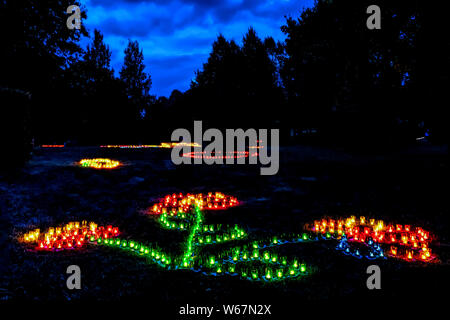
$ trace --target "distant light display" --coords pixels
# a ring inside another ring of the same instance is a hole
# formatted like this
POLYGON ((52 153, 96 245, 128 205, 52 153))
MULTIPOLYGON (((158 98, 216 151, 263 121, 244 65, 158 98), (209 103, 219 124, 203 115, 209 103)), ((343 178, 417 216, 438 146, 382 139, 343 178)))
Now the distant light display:
POLYGON ((136 149, 155 148, 164 148, 185 147, 200 147, 200 145, 196 143, 172 143, 174 142, 166 143, 164 142, 158 145, 103 145, 99 147, 104 148, 110 148, 131 149, 136 149))
POLYGON ((228 159, 247 158, 250 156, 256 156, 259 154, 256 152, 249 153, 248 151, 233 151, 224 153, 219 151, 215 152, 214 155, 206 155, 207 153, 200 151, 193 151, 195 152, 184 153, 183 152, 182 157, 199 159, 228 159))
POLYGON ((97 158, 95 159, 84 159, 79 162, 80 166, 84 167, 88 167, 98 169, 112 169, 117 168, 120 164, 120 162, 118 161, 105 158, 97 158))
POLYGON ((66 146, 64 145, 41 145, 42 148, 63 148, 66 146))

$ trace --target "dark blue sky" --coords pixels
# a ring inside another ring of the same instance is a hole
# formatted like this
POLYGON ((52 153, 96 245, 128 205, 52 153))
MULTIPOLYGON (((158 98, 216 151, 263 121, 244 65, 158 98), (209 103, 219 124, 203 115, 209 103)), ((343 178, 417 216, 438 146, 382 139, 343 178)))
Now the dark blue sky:
POLYGON ((153 83, 150 94, 160 96, 164 95, 169 96, 173 89, 184 91, 188 88, 195 71, 206 61, 213 42, 220 32, 228 39, 233 39, 239 43, 249 26, 253 26, 261 38, 271 36, 278 40, 283 40, 284 36, 280 30, 285 21, 284 15, 297 17, 303 8, 313 5, 314 0, 81 0, 87 10, 88 19, 84 22, 92 35, 94 28, 99 29, 104 35, 104 39, 112 51, 112 65, 117 75, 123 63, 123 52, 129 39, 138 40, 144 53, 146 67, 146 71, 151 74, 153 83))

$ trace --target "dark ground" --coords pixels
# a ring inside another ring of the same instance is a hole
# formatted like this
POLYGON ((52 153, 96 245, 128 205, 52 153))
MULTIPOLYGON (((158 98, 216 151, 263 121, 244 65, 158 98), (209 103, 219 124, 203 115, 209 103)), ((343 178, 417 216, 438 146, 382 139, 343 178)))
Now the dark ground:
POLYGON ((432 302, 445 297, 442 292, 449 288, 448 276, 450 255, 447 165, 448 147, 418 146, 383 155, 353 155, 337 150, 305 146, 289 146, 280 149, 280 172, 274 176, 260 176, 258 166, 174 166, 170 160, 170 151, 153 149, 129 150, 90 148, 36 149, 32 159, 21 172, 2 177, 0 181, 1 239, 0 299, 4 301, 128 301, 145 300, 146 307, 167 308, 167 315, 176 314, 178 307, 187 303, 205 305, 228 303, 245 304, 273 304, 272 313, 281 312, 281 304, 295 310, 304 304, 326 301, 374 301, 391 304, 400 301, 432 302), (242 281, 227 277, 207 277, 188 271, 165 271, 146 263, 143 259, 118 250, 101 247, 89 247, 78 252, 40 253, 28 251, 16 240, 18 235, 33 228, 44 229, 71 221, 85 220, 119 226, 123 236, 172 248, 182 241, 182 236, 176 231, 161 230, 155 220, 142 212, 164 195, 175 192, 190 193, 220 191, 237 197, 243 204, 227 211, 206 213, 206 222, 215 220, 225 224, 238 223, 255 236, 302 230, 302 225, 324 216, 342 217, 363 215, 392 222, 421 226, 437 235, 439 241, 434 248, 442 263, 430 265, 405 263, 393 260, 377 261, 382 271, 382 289, 370 291, 366 288, 366 267, 373 263, 344 256, 335 251, 333 243, 288 245, 281 250, 288 255, 299 256, 304 262, 317 268, 316 273, 300 280, 264 285, 242 281), (103 156, 123 161, 125 165, 116 170, 100 171, 78 167, 73 164, 82 158, 103 156), (66 287, 66 267, 72 264, 80 265, 82 272, 82 289, 70 291, 66 287))

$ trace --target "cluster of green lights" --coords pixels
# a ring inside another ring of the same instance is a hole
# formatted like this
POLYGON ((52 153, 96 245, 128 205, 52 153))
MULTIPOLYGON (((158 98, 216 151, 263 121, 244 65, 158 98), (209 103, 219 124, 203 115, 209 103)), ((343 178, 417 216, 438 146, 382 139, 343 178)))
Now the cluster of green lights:
POLYGON ((221 254, 218 257, 210 256, 206 259, 202 257, 200 263, 209 269, 209 274, 214 275, 226 274, 239 277, 243 279, 255 281, 268 281, 283 280, 289 278, 294 278, 307 274, 307 269, 305 264, 301 263, 296 259, 288 263, 287 257, 281 256, 274 252, 267 250, 262 251, 251 246, 245 245, 242 247, 235 247, 228 251, 221 254))
MULTIPOLYGON (((188 269, 208 275, 216 276, 223 275, 237 276, 243 279, 253 281, 274 281, 295 278, 308 273, 306 265, 298 262, 298 258, 289 262, 287 258, 264 249, 284 244, 288 242, 279 240, 275 237, 268 242, 256 241, 240 246, 230 247, 215 255, 202 253, 202 247, 214 244, 228 244, 236 241, 248 239, 245 231, 237 225, 229 226, 204 224, 204 219, 202 211, 199 206, 194 206, 190 212, 167 213, 161 214, 158 220, 162 228, 170 230, 187 231, 188 235, 184 247, 184 251, 179 257, 164 252, 159 248, 130 240, 118 239, 106 239, 91 237, 90 242, 95 244, 121 248, 148 258, 148 261, 170 270, 179 269, 188 269)), ((305 234, 304 239, 309 240, 310 236, 305 234)))
POLYGON ((237 225, 232 226, 205 224, 202 210, 196 204, 190 211, 177 213, 171 212, 162 213, 158 220, 162 228, 188 233, 187 239, 184 246, 185 250, 181 255, 175 256, 164 252, 160 248, 129 240, 119 239, 104 239, 91 237, 90 241, 97 244, 122 248, 148 258, 149 262, 154 263, 169 270, 182 269, 187 269, 207 275, 216 276, 224 275, 235 276, 245 280, 269 282, 297 278, 311 273, 311 269, 297 259, 289 261, 287 257, 279 255, 273 248, 289 243, 312 242, 324 240, 340 240, 346 236, 335 232, 316 233, 307 232, 268 237, 228 248, 215 255, 202 253, 202 247, 213 244, 225 244, 240 240, 247 240, 247 233, 237 225))
POLYGON ((149 260, 163 267, 169 268, 169 269, 174 267, 173 260, 169 255, 163 253, 161 249, 150 246, 131 240, 127 240, 118 238, 110 239, 105 239, 99 238, 95 239, 93 236, 89 239, 91 243, 99 245, 103 245, 111 247, 115 247, 130 251, 142 256, 145 256, 149 258, 149 260))
POLYGON ((220 224, 212 225, 214 224, 207 225, 202 223, 203 219, 202 213, 197 206, 193 212, 180 212, 176 214, 172 212, 168 213, 163 213, 158 220, 162 227, 166 229, 183 231, 184 230, 189 230, 191 226, 198 223, 198 230, 194 225, 195 233, 195 240, 193 236, 192 245, 197 246, 208 244, 213 244, 226 243, 235 240, 241 240, 247 237, 245 230, 236 225, 232 226, 224 226, 220 224))

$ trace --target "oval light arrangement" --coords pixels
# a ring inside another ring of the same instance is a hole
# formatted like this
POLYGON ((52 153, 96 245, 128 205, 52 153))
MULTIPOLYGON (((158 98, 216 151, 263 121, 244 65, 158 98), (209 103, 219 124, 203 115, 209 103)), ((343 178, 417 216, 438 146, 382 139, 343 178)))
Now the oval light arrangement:
POLYGON ((120 162, 118 161, 105 158, 96 158, 94 159, 84 159, 80 160, 79 165, 82 167, 86 167, 98 169, 112 169, 117 168, 120 164, 120 162))

